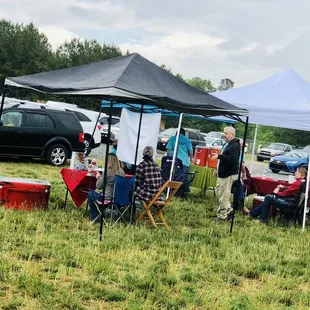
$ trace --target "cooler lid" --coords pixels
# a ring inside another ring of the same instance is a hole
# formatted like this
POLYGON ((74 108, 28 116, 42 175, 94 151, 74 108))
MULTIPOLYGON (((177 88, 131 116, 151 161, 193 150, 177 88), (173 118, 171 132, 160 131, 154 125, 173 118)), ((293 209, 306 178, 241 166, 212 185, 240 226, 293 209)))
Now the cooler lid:
POLYGON ((45 180, 30 179, 20 178, 8 177, 0 176, 0 182, 8 182, 10 183, 15 182, 29 184, 36 184, 41 185, 50 186, 50 185, 49 181, 45 180))

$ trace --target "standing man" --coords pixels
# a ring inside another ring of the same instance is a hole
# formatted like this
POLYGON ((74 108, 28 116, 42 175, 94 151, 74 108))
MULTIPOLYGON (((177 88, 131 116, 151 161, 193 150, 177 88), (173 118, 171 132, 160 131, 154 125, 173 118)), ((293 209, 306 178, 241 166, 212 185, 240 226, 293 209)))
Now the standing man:
POLYGON ((235 138, 235 128, 231 127, 224 127, 224 137, 226 141, 222 149, 221 154, 217 154, 212 157, 213 160, 218 158, 218 163, 217 170, 214 172, 217 176, 217 183, 215 191, 218 201, 217 217, 215 219, 219 221, 224 221, 231 218, 231 213, 233 210, 230 203, 231 188, 233 183, 236 179, 238 174, 239 166, 240 147, 239 140, 235 138))
MULTIPOLYGON (((179 158, 182 162, 183 166, 183 170, 182 171, 184 175, 184 191, 186 192, 190 192, 190 189, 188 179, 188 174, 189 166, 193 159, 193 150, 191 141, 185 136, 185 132, 184 128, 180 128, 180 134, 178 143, 178 147, 177 158, 179 158)), ((167 155, 172 157, 176 146, 176 136, 174 136, 169 139, 169 141, 167 145, 167 155)))

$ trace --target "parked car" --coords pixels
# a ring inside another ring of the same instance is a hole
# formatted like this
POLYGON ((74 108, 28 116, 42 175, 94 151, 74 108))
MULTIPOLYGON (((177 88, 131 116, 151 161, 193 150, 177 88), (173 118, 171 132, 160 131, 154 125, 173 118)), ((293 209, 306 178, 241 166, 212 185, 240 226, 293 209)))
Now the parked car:
POLYGON ((205 139, 204 137, 207 146, 222 146, 227 142, 224 139, 218 138, 205 137, 205 139))
POLYGON ((46 104, 39 105, 44 108, 60 109, 61 110, 70 111, 74 113, 81 124, 83 128, 84 134, 85 148, 85 152, 86 156, 90 154, 91 150, 96 148, 100 146, 101 142, 101 127, 102 127, 100 123, 97 124, 97 119, 100 112, 92 111, 85 109, 79 108, 72 104, 61 103, 59 102, 47 101, 46 104), (92 136, 95 126, 96 128, 93 137, 92 136))
POLYGON ((273 173, 277 173, 281 171, 288 172, 295 172, 297 168, 304 165, 308 165, 309 153, 302 150, 292 150, 292 151, 285 154, 284 155, 276 156, 270 159, 269 164, 269 168, 273 173))
POLYGON ((0 128, 0 155, 20 157, 45 158, 50 165, 60 166, 65 164, 72 151, 79 152, 84 152, 85 148, 83 128, 77 118, 72 112, 66 111, 47 109, 36 109, 26 108, 18 106, 10 108, 4 110, 1 117, 2 125, 0 128))
MULTIPOLYGON (((206 142, 203 136, 199 130, 192 129, 188 128, 185 128, 185 136, 189 138, 190 139, 192 143, 193 149, 195 149, 197 145, 206 145, 206 142)), ((157 143, 157 148, 162 151, 166 151, 166 147, 170 138, 170 137, 175 135, 177 131, 177 128, 170 128, 161 132, 159 136, 158 145, 157 143)))
POLYGON ((305 147, 301 150, 308 153, 310 152, 310 145, 309 145, 305 147))
POLYGON ((284 154, 289 152, 292 151, 292 146, 287 144, 279 143, 272 143, 266 148, 260 148, 257 153, 257 161, 259 161, 261 162, 265 160, 270 160, 271 158, 272 157, 284 154))
POLYGON ((223 140, 224 136, 223 132, 216 132, 212 131, 206 134, 204 133, 203 135, 208 138, 222 138, 223 140))
POLYGON ((85 109, 80 109, 78 108, 74 110, 70 109, 65 109, 66 111, 70 111, 74 113, 81 124, 83 128, 84 133, 85 151, 86 156, 90 155, 91 150, 96 148, 100 146, 101 144, 101 133, 102 125, 98 124, 97 123, 97 117, 92 112, 85 109), (93 137, 92 136, 94 129, 95 127, 95 131, 93 137))
MULTIPOLYGON (((99 122, 102 126, 107 125, 108 125, 108 122, 109 116, 105 114, 104 113, 102 117, 100 117, 99 122)), ((112 116, 111 125, 114 125, 120 122, 120 117, 114 116, 112 116)))
MULTIPOLYGON (((110 142, 111 144, 114 140, 118 139, 119 135, 120 126, 120 122, 117 123, 111 126, 111 131, 110 142)), ((103 125, 101 131, 101 140, 104 144, 105 143, 107 142, 108 130, 108 125, 106 124, 107 125, 103 125)))
POLYGON ((99 112, 79 108, 75 105, 62 102, 48 101, 44 104, 45 103, 38 103, 24 100, 20 100, 12 98, 9 98, 8 102, 6 103, 5 107, 27 108, 38 109, 52 109, 56 110, 69 111, 74 113, 81 124, 84 132, 85 152, 88 156, 92 149, 99 147, 101 143, 101 130, 100 132, 102 126, 98 123, 96 129, 94 133, 93 138, 91 138, 98 118, 99 112))

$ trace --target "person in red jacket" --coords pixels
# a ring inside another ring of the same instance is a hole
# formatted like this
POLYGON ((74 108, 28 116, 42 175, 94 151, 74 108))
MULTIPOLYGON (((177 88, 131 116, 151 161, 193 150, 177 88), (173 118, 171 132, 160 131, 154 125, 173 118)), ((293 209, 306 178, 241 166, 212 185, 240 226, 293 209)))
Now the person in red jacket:
POLYGON ((307 171, 304 167, 299 167, 295 173, 295 182, 289 186, 278 185, 274 190, 272 194, 266 195, 263 202, 255 208, 250 210, 244 206, 243 210, 245 214, 253 218, 260 217, 260 222, 267 223, 269 222, 269 212, 272 205, 275 205, 278 209, 282 209, 289 208, 289 205, 285 198, 295 198, 297 201, 301 183, 304 182, 307 176, 307 171))

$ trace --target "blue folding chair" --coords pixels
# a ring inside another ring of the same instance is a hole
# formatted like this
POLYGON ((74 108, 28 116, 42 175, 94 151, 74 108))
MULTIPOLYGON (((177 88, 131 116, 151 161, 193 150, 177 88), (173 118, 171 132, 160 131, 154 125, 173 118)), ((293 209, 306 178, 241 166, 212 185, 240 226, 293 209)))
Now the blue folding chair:
POLYGON ((131 224, 133 215, 134 203, 133 194, 134 192, 135 176, 127 177, 115 176, 114 192, 114 196, 112 200, 110 208, 111 210, 111 221, 114 214, 115 225, 118 221, 122 220, 127 223, 125 215, 130 209, 130 216, 129 221, 131 224))

